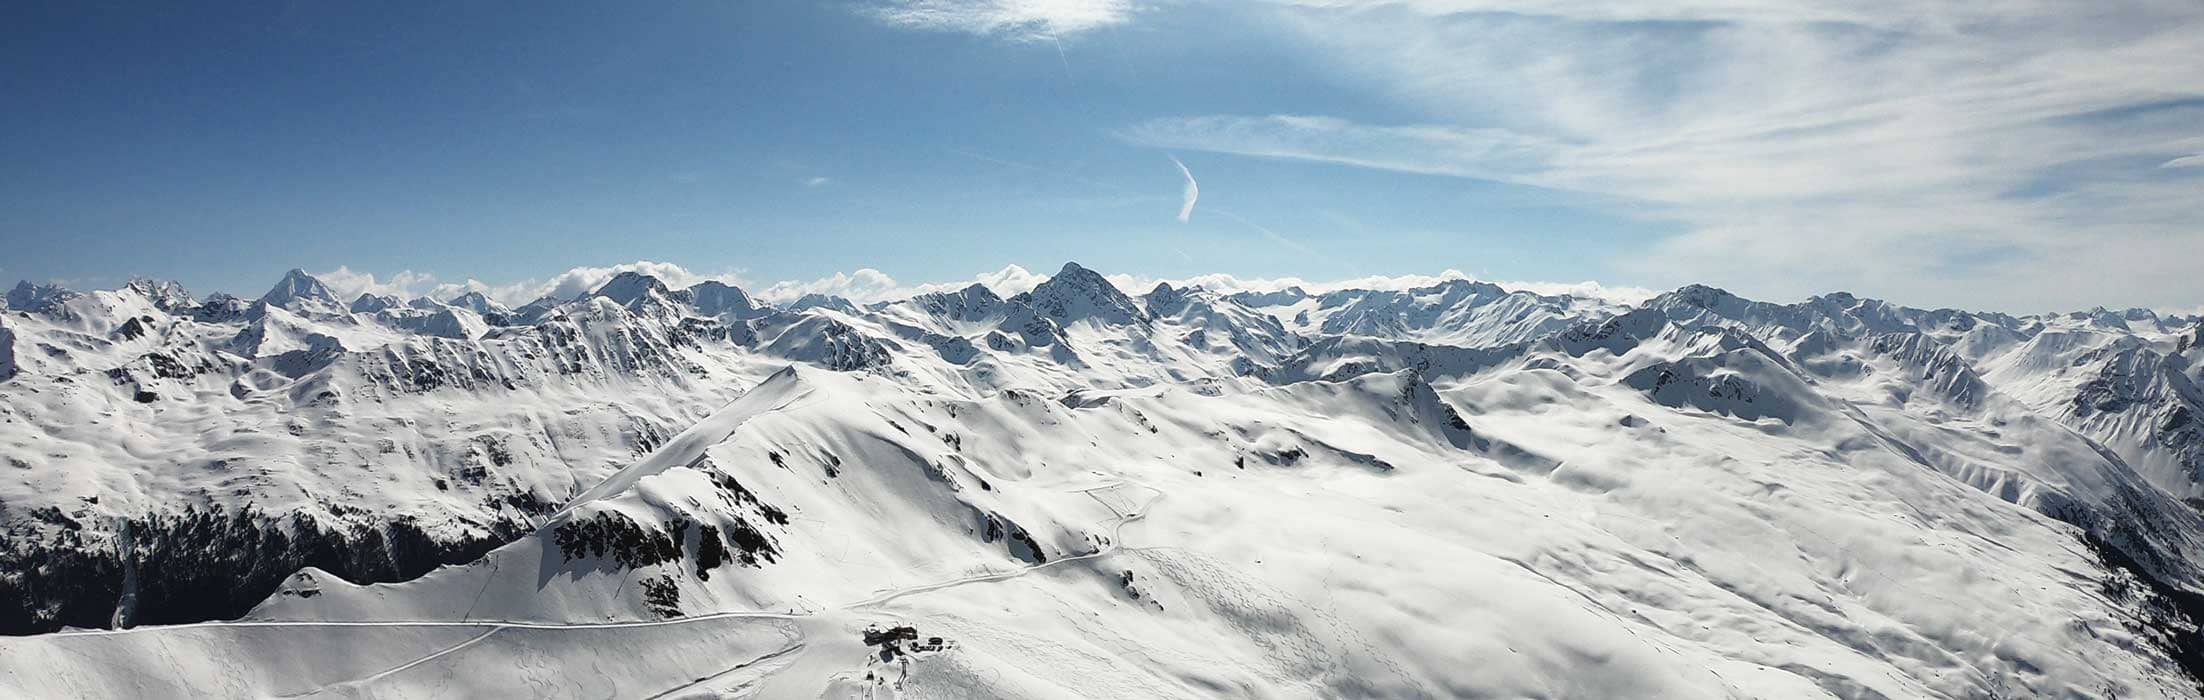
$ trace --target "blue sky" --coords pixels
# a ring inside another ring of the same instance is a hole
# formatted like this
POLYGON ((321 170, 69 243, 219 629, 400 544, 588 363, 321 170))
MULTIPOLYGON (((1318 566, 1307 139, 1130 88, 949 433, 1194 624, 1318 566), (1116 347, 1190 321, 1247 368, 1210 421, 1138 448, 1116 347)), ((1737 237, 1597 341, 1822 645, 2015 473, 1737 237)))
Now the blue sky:
POLYGON ((420 292, 474 285, 521 297, 589 271, 647 259, 761 288, 875 295, 1076 261, 1145 281, 1219 273, 1247 283, 1461 272, 1487 279, 1663 288, 1699 281, 1778 299, 1843 288, 1911 303, 2029 311, 2100 304, 2185 308, 2204 303, 2203 197, 2204 11, 2136 2, 2069 18, 2039 6, 1871 4, 1836 12, 1807 3, 1683 3, 1657 10, 1579 2, 1406 0, 1337 8, 1322 0, 1142 3, 1130 0, 673 3, 639 8, 577 3, 288 4, 199 8, 21 2, 0 11, 0 135, 0 276, 107 286, 135 274, 178 279, 195 290, 258 293, 291 266, 331 274, 347 288, 420 292), (1201 197, 1189 222, 1177 222, 1182 183, 1173 155, 1199 179, 1201 197))

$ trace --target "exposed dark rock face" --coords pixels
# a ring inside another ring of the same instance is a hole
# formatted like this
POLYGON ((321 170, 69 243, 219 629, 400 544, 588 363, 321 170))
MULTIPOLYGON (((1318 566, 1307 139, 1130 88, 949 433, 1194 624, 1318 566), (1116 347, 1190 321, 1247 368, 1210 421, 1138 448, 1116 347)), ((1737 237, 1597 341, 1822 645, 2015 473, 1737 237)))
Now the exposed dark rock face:
POLYGON ((127 624, 173 624, 240 617, 276 590, 285 578, 304 567, 316 567, 355 583, 394 582, 418 577, 439 566, 467 562, 530 531, 526 523, 508 520, 489 524, 483 533, 445 541, 432 536, 411 518, 376 524, 331 524, 302 513, 270 514, 254 510, 194 509, 175 514, 149 516, 119 524, 116 537, 128 536, 127 546, 103 545, 98 534, 56 510, 32 515, 48 536, 25 537, 27 530, 0 539, 0 634, 18 635, 55 631, 65 626, 95 628, 113 625, 118 602, 127 594, 134 598, 127 624), (125 591, 125 570, 134 572, 135 590, 125 591))
POLYGON ((685 613, 679 608, 680 594, 678 586, 670 574, 642 579, 640 583, 643 597, 647 607, 652 613, 661 619, 681 618, 685 613))
POLYGON ((593 517, 568 520, 553 530, 554 542, 566 560, 608 557, 629 570, 683 559, 686 550, 697 558, 699 578, 708 579, 710 570, 728 561, 754 567, 775 560, 779 553, 769 538, 738 517, 733 519, 727 532, 714 525, 696 526, 698 533, 697 545, 686 545, 693 522, 680 517, 656 527, 647 526, 619 513, 599 512, 593 517))
POLYGON ((2108 576, 2101 581, 2101 591, 2107 598, 2124 604, 2136 612, 2134 617, 2121 621, 2129 631, 2172 660, 2200 692, 2204 694, 2204 595, 2184 590, 2163 582, 2120 549, 2092 534, 2084 534, 2083 539, 2108 571, 2108 576))
POLYGON ((1025 528, 998 515, 989 514, 985 516, 985 530, 982 536, 985 542, 1007 541, 1009 552, 1015 557, 1030 564, 1045 564, 1049 560, 1045 551, 1025 528))
POLYGON ((15 342, 15 334, 5 326, 4 320, 0 320, 0 382, 12 378, 18 373, 14 350, 15 342))

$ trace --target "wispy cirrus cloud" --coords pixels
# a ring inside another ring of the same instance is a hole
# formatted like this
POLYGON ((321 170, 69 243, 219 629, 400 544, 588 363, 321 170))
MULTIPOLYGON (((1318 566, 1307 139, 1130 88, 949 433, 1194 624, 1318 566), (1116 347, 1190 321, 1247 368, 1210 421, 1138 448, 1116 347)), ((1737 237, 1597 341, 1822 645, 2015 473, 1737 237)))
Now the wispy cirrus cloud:
POLYGON ((1167 148, 1178 147, 1260 157, 1305 160, 1423 174, 1544 184, 1549 161, 1563 151, 1559 143, 1502 129, 1449 127, 1444 125, 1372 126, 1332 117, 1300 115, 1206 115, 1154 119, 1120 130, 1117 135, 1136 144, 1167 148))
POLYGON ((1189 222, 1199 197, 1199 188, 1197 182, 1186 165, 1173 155, 1171 161, 1181 173, 1184 181, 1181 207, 1176 219, 1182 224, 1189 222))
POLYGON ((890 0, 865 7, 865 13, 891 25, 922 30, 959 32, 980 35, 1000 36, 1020 40, 1051 39, 1121 24, 1129 20, 1134 8, 1130 0, 890 0))
POLYGON ((2061 3, 1821 3, 1729 0, 1623 4, 1572 0, 1278 0, 1257 9, 1337 79, 1382 95, 1413 121, 1385 123, 1325 116, 1321 104, 1298 114, 1193 114, 1150 119, 1118 130, 1132 144, 1503 182, 1588 193, 1629 214, 1680 224, 1681 234, 1619 245, 1614 264, 1649 282, 1711 281, 1765 296, 1798 296, 1843 286, 1914 301, 2018 310, 2109 304, 2185 304, 2204 297, 2204 281, 2185 262, 2204 252, 2204 201, 2196 197, 2204 108, 2204 5, 2137 0, 2078 7, 2061 3))

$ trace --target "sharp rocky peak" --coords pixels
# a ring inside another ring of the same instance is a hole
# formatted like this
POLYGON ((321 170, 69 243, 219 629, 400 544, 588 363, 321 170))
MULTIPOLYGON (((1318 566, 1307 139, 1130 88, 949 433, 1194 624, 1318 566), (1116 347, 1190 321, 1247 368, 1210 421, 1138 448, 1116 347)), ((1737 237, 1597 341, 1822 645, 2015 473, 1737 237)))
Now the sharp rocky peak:
POLYGON ((165 311, 175 311, 192 307, 196 304, 194 297, 179 283, 174 281, 158 280, 140 277, 134 278, 123 287, 124 291, 135 293, 150 301, 155 307, 165 311))
POLYGON ((956 294, 972 300, 1000 301, 1001 297, 992 289, 981 283, 976 282, 959 290, 956 294))
POLYGON ((1067 262, 1058 273, 1025 295, 1036 310, 1049 317, 1064 320, 1091 318, 1114 324, 1145 323, 1148 319, 1147 312, 1102 275, 1072 262, 1067 262))
POLYGON ((341 304, 332 293, 319 279, 299 269, 295 268, 288 271, 283 278, 259 300, 264 303, 271 306, 290 308, 303 302, 311 302, 334 306, 341 304))
POLYGON ((22 311, 37 311, 77 296, 75 292, 55 284, 34 284, 26 280, 18 283, 6 296, 7 308, 22 311))
POLYGON ((503 305, 489 298, 480 291, 471 291, 450 299, 447 303, 452 306, 468 309, 478 314, 488 315, 493 313, 500 314, 510 311, 503 305))
POLYGON ((1662 295, 1684 304, 1705 308, 1711 308, 1728 301, 1742 299, 1724 289, 1701 284, 1691 284, 1679 288, 1672 292, 1662 295))
POLYGON ((733 315, 739 317, 748 317, 757 310, 755 302, 748 294, 738 287, 717 281, 705 281, 689 287, 685 291, 697 312, 709 316, 733 315))
POLYGON ((1312 296, 1300 286, 1290 286, 1279 290, 1266 292, 1244 291, 1234 293, 1228 298, 1251 307, 1262 307, 1294 304, 1312 296))
POLYGON ((349 305, 348 310, 354 313, 374 313, 402 306, 402 302, 394 295, 378 295, 370 293, 362 293, 349 305))
POLYGON ((851 314, 861 312, 854 303, 843 297, 814 292, 805 294, 789 304, 787 310, 795 312, 818 308, 828 309, 851 314))
POLYGON ((635 271, 626 271, 619 273, 592 292, 590 296, 606 298, 622 305, 631 305, 648 297, 654 293, 665 296, 669 291, 668 287, 660 280, 653 276, 635 271))

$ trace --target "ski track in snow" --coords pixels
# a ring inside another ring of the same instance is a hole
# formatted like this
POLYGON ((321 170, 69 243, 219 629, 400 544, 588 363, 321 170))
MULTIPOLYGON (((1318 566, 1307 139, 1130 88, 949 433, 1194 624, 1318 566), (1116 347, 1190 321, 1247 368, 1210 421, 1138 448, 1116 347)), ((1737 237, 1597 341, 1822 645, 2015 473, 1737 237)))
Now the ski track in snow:
MULTIPOLYGON (((486 628, 483 633, 465 641, 374 674, 282 697, 301 697, 338 689, 364 686, 465 649, 508 629, 563 631, 648 628, 737 619, 796 620, 884 605, 897 599, 970 585, 1012 580, 1053 567, 1110 556, 1123 549, 1122 529, 1146 516, 1151 508, 1165 496, 1160 490, 1142 486, 1152 492, 1145 504, 1113 519, 1109 544, 1096 551, 1057 559, 1004 572, 967 576, 928 584, 909 586, 822 610, 788 613, 768 611, 724 611, 660 620, 557 623, 501 620, 279 621, 221 621, 103 630, 65 630, 47 636, 57 637, 110 636, 172 632, 200 629, 254 628, 438 627, 486 628)), ((660 699, 751 666, 803 651, 805 644, 800 641, 786 648, 745 662, 650 697, 660 699)), ((1078 490, 1081 494, 1133 485, 1126 481, 1078 490)))
POLYGON ((1 641, 0 685, 53 694, 353 695, 697 693, 1040 697, 1268 696, 1719 697, 2192 696, 2152 605, 2153 587, 2198 591, 2204 554, 2204 409, 2204 324, 2134 310, 2024 316, 1917 310, 1839 294, 1778 306, 1694 285, 1644 301, 1537 295, 1460 279, 1412 289, 1233 294, 1165 285, 1133 296, 1092 270, 1072 266, 1009 299, 982 286, 874 306, 823 296, 763 309, 729 286, 676 290, 632 272, 581 298, 514 311, 475 300, 341 303, 304 272, 288 276, 263 304, 195 300, 141 285, 0 311, 0 498, 17 524, 119 574, 119 597, 42 595, 33 624, 112 625, 1 641), (232 542, 174 523, 178 502, 308 519, 332 533, 416 521, 438 546, 502 527, 471 563, 357 577, 325 559, 293 574, 240 620, 129 627, 136 618, 178 619, 177 561, 232 542), (955 653, 875 663, 855 631, 873 625, 911 625, 953 641, 955 653), (621 538, 603 555, 555 528, 585 518, 621 538), (742 546, 734 567, 716 568, 701 552, 703 525, 742 546), (633 549, 666 531, 677 551, 633 549))

